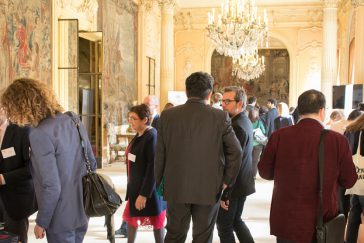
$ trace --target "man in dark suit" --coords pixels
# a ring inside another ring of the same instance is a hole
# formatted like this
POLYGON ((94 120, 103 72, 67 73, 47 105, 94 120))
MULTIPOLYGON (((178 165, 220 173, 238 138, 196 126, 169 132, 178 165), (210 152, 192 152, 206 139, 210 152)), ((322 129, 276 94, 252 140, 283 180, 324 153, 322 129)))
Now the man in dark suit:
POLYGON ((9 124, 3 111, 0 109, 0 142, 1 146, 0 161, 0 203, 2 206, 4 211, 5 231, 13 233, 19 236, 19 239, 22 243, 27 242, 27 234, 29 223, 27 218, 37 210, 35 195, 32 179, 30 173, 29 163, 30 159, 29 152, 29 147, 28 128, 22 127, 22 128, 14 124, 9 124))
MULTIPOLYGON (((271 234, 276 236, 279 243, 310 242, 315 239, 315 231, 318 209, 319 194, 318 189, 319 184, 318 159, 319 144, 321 133, 324 128, 323 122, 325 118, 325 96, 317 90, 308 90, 298 97, 298 110, 300 114, 300 121, 295 125, 283 128, 273 133, 270 138, 258 165, 260 177, 269 180, 274 180, 274 189, 272 199, 270 218, 270 224, 271 234)), ((357 176, 352 159, 352 155, 346 138, 340 134, 329 130, 324 141, 324 158, 323 209, 324 223, 335 217, 338 213, 337 202, 337 195, 338 187, 351 188, 356 181, 357 176)))
POLYGON ((249 243, 254 243, 253 238, 247 226, 241 218, 242 213, 247 196, 255 192, 255 184, 252 171, 253 132, 252 123, 244 112, 244 108, 246 101, 246 93, 240 88, 235 86, 225 88, 223 93, 222 106, 223 110, 228 112, 228 113, 231 118, 233 129, 239 141, 243 151, 242 163, 240 169, 237 179, 232 189, 231 197, 227 203, 228 205, 228 209, 223 202, 219 211, 217 222, 217 227, 221 243, 235 243, 234 230, 240 242, 249 243))
POLYGON ((190 75, 186 80, 186 92, 188 100, 185 104, 163 111, 160 120, 157 141, 157 150, 155 162, 155 179, 158 186, 164 178, 164 197, 167 202, 167 234, 165 239, 166 243, 184 242, 190 225, 191 217, 193 222, 193 243, 207 243, 212 242, 213 231, 219 207, 219 200, 223 187, 230 188, 234 183, 240 168, 242 152, 241 147, 231 126, 231 121, 227 113, 208 105, 213 85, 213 79, 211 75, 201 72, 197 72, 190 75))
POLYGON ((274 122, 274 121, 278 116, 278 112, 276 108, 277 104, 277 100, 272 98, 270 98, 269 100, 268 98, 267 106, 269 110, 266 115, 265 124, 266 129, 268 138, 269 138, 271 134, 275 131, 274 122))

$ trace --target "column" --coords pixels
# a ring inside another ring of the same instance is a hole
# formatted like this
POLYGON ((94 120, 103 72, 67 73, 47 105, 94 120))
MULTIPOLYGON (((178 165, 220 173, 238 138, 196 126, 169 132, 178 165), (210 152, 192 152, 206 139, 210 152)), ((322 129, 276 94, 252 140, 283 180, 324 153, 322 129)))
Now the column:
POLYGON ((354 71, 355 69, 354 78, 354 83, 357 84, 363 84, 364 82, 364 30, 364 0, 353 0, 352 3, 355 8, 355 44, 354 65, 354 71))
POLYGON ((164 107, 164 106, 168 101, 168 91, 174 91, 174 28, 174 18, 173 20, 174 12, 174 7, 175 5, 174 0, 160 0, 161 8, 161 49, 160 66, 161 70, 160 75, 160 95, 161 99, 160 103, 160 107, 164 107))
POLYGON ((321 83, 321 91, 325 94, 326 100, 326 105, 328 108, 332 108, 332 85, 336 84, 337 78, 337 28, 338 30, 337 21, 337 14, 338 0, 323 0, 323 6, 324 4, 323 13, 323 55, 322 60, 321 83))
POLYGON ((143 94, 143 90, 145 86, 145 81, 147 78, 146 74, 147 72, 146 58, 145 51, 145 21, 144 23, 146 12, 146 3, 145 1, 141 1, 138 11, 138 94, 139 102, 140 104, 143 100, 144 96, 143 94))

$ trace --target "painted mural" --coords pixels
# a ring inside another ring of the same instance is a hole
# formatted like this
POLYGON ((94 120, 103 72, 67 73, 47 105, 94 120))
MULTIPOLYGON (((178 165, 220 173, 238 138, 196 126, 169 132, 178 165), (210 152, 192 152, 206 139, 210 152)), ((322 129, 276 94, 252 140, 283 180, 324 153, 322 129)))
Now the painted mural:
POLYGON ((255 96, 258 98, 258 102, 262 105, 266 105, 268 98, 274 98, 288 104, 289 94, 289 55, 286 49, 261 49, 258 54, 265 57, 266 70, 261 76, 256 79, 250 80, 242 80, 232 75, 232 59, 221 55, 215 51, 212 56, 211 65, 211 73, 215 80, 214 91, 222 91, 224 87, 232 85, 243 86, 248 96, 255 96))
POLYGON ((34 78, 50 84, 52 82, 51 77, 52 73, 51 66, 51 22, 51 14, 52 5, 51 0, 30 1, 14 0, 0 0, 0 88, 4 88, 16 78, 25 77, 34 78))
POLYGON ((104 108, 104 125, 111 123, 115 125, 127 124, 127 115, 130 108, 137 100, 137 72, 136 68, 137 62, 137 7, 131 0, 111 0, 105 2, 104 13, 105 18, 103 22, 104 38, 104 53, 103 90, 104 96, 103 100, 104 108))

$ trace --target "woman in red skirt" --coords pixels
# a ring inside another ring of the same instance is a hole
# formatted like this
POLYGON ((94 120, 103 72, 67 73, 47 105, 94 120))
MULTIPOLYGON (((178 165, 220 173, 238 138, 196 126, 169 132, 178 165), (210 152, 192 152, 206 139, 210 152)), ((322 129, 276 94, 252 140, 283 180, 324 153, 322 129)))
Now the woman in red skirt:
POLYGON ((154 160, 157 137, 157 131, 150 126, 151 114, 149 107, 143 104, 132 107, 129 113, 128 120, 131 126, 137 133, 129 145, 126 151, 128 178, 126 201, 128 200, 126 207, 123 214, 123 219, 128 223, 128 243, 134 243, 138 226, 142 226, 149 225, 153 226, 154 235, 156 243, 162 243, 164 238, 164 223, 166 215, 166 205, 160 196, 157 195, 154 174, 154 160))

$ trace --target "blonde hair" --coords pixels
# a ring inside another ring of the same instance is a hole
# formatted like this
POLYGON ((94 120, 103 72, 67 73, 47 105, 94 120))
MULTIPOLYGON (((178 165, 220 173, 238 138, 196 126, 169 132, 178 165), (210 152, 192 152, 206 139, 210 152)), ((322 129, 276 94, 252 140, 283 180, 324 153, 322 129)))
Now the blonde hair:
POLYGON ((289 116, 289 109, 287 104, 283 102, 279 102, 281 103, 278 103, 277 108, 279 116, 285 117, 289 116))
POLYGON ((1 104, 9 120, 19 125, 26 125, 37 126, 42 119, 49 117, 54 117, 59 112, 63 112, 63 108, 58 102, 52 90, 47 87, 44 83, 32 79, 24 78, 17 79, 6 88, 1 97, 1 104))

